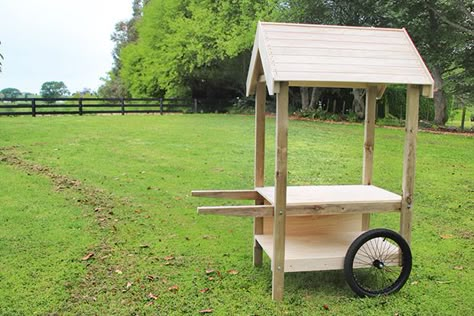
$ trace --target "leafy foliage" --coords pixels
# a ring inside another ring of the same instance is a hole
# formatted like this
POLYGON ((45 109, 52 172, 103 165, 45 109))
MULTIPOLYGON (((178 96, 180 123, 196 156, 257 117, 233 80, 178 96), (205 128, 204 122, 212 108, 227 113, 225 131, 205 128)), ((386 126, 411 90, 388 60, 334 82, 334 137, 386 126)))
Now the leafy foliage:
POLYGON ((16 98, 18 97, 22 94, 20 90, 16 88, 5 88, 0 91, 0 95, 3 95, 4 98, 16 98))
POLYGON ((61 81, 50 81, 43 83, 43 84, 40 91, 41 96, 45 98, 56 98, 63 97, 69 95, 69 91, 66 85, 61 81))
POLYGON ((126 98, 130 97, 127 89, 125 85, 120 77, 116 75, 111 71, 105 78, 101 78, 103 84, 99 88, 97 92, 98 95, 103 98, 126 98))
MULTIPOLYGON (((383 1, 377 0, 244 0, 240 1, 228 0, 219 1, 203 0, 153 0, 147 1, 133 0, 134 12, 131 20, 118 23, 112 38, 116 44, 114 54, 116 62, 109 81, 120 81, 110 85, 123 87, 133 97, 165 96, 190 96, 213 100, 212 105, 218 99, 234 100, 244 95, 245 81, 257 20, 269 20, 291 22, 407 28, 421 54, 425 59, 432 73, 436 83, 434 120, 440 125, 446 121, 448 108, 447 93, 462 96, 465 103, 471 103, 473 86, 473 30, 472 3, 467 0, 448 1, 444 0, 383 1)), ((322 98, 321 94, 303 90, 293 92, 293 97, 301 95, 303 108, 309 104, 316 105, 318 100, 309 100, 307 96, 322 98)))
MULTIPOLYGON (((245 72, 248 61, 248 53, 252 45, 257 19, 268 16, 270 10, 267 1, 241 1, 237 2, 229 0, 216 2, 209 0, 189 0, 185 1, 163 0, 152 0, 144 8, 143 17, 138 26, 138 32, 139 40, 123 49, 121 55, 123 67, 120 73, 130 90, 132 96, 155 96, 165 91, 169 95, 177 95, 190 94, 194 87, 198 88, 205 82, 222 80, 220 76, 230 70, 230 73, 245 72), (238 57, 242 52, 246 52, 246 56, 238 57)), ((241 74, 233 83, 228 89, 242 92, 243 80, 241 74)))

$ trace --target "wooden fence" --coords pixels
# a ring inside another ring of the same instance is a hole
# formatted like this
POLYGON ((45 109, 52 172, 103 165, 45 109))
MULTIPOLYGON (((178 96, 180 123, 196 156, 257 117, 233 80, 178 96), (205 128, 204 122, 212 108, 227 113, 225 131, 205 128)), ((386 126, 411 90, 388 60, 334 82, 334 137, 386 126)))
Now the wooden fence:
POLYGON ((5 98, 0 100, 0 116, 30 115, 34 117, 38 115, 62 115, 73 114, 77 115, 94 114, 119 114, 124 115, 130 113, 158 113, 162 115, 165 113, 197 113, 198 109, 198 103, 196 99, 158 98, 59 98, 5 98))

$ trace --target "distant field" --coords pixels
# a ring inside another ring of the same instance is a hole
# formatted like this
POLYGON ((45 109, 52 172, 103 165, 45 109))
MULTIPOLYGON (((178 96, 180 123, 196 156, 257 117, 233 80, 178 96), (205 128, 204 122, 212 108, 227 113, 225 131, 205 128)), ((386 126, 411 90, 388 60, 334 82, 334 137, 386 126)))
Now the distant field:
MULTIPOLYGON (((200 205, 220 205, 223 201, 192 198, 189 192, 194 189, 244 189, 253 187, 253 117, 234 115, 187 115, 137 116, 109 116, 1 117, 0 123, 0 315, 62 314, 81 315, 166 315, 199 314, 199 310, 212 309, 215 315, 469 315, 474 309, 474 137, 419 133, 412 250, 414 257, 414 267, 407 285, 397 295, 367 299, 356 298, 344 281, 342 271, 286 274, 285 299, 280 305, 271 301, 271 274, 268 257, 262 269, 252 267, 252 222, 250 218, 198 216, 195 208, 200 205)), ((348 184, 361 182, 363 127, 358 124, 330 124, 317 122, 291 121, 289 135, 289 184, 348 184)), ((376 128, 374 184, 400 193, 402 168, 403 130, 376 128)), ((267 118, 267 184, 272 183, 274 151, 274 119, 267 118)), ((398 214, 373 215, 372 227, 398 228, 398 214)))

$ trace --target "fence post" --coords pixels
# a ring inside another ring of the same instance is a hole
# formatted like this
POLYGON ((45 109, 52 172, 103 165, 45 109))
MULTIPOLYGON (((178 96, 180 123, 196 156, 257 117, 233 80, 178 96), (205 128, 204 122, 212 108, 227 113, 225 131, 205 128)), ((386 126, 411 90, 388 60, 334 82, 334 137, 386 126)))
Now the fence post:
POLYGON ((124 100, 125 99, 121 98, 121 115, 124 115, 125 113, 125 105, 124 100))
POLYGON ((163 115, 163 98, 161 98, 159 99, 160 105, 160 115, 163 115))
POLYGON ((36 101, 33 97, 32 102, 32 117, 36 117, 36 101))
POLYGON ((82 116, 83 114, 83 107, 82 98, 79 98, 78 102, 79 106, 79 115, 82 116))
POLYGON ((196 98, 194 98, 194 113, 197 113, 198 109, 198 102, 196 98))

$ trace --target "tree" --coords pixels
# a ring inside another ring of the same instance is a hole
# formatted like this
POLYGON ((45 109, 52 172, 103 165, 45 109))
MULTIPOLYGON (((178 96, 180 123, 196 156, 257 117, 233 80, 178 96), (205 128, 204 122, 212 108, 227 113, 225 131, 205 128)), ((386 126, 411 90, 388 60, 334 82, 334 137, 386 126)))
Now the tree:
POLYGON ((99 88, 97 92, 98 95, 103 98, 126 98, 130 97, 127 89, 121 78, 116 75, 111 71, 105 78, 101 78, 103 84, 99 88))
MULTIPOLYGON (((157 96, 165 92, 172 96, 195 93, 190 89, 190 83, 209 82, 209 75, 213 76, 212 80, 218 80, 222 73, 217 73, 212 69, 236 70, 235 61, 243 62, 238 66, 238 71, 247 70, 250 51, 252 44, 257 21, 268 15, 272 8, 267 0, 252 1, 248 0, 237 1, 227 0, 220 1, 204 0, 150 0, 143 10, 143 15, 137 28, 138 40, 121 49, 120 57, 122 65, 120 76, 124 81, 133 96, 157 96), (236 58, 242 54, 246 54, 240 58, 236 58)), ((229 82, 232 86, 228 91, 241 91, 233 94, 240 95, 243 91, 244 82, 239 75, 237 81, 229 82)))
POLYGON ((51 81, 43 83, 41 88, 40 93, 43 98, 56 98, 63 97, 69 95, 69 92, 64 82, 60 81, 51 81))
POLYGON ((1 89, 0 94, 2 94, 4 98, 17 98, 22 95, 21 91, 15 88, 6 88, 2 90, 1 89))

